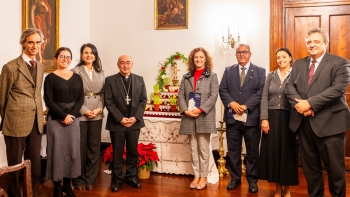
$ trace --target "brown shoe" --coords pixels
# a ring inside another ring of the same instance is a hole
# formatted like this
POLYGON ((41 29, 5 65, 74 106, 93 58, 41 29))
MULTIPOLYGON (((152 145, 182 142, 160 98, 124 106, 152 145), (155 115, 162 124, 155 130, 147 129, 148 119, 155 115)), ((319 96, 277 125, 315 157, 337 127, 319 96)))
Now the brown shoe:
POLYGON ((87 185, 86 188, 88 190, 92 190, 94 186, 95 185, 87 185))
POLYGON ((83 190, 83 186, 82 185, 78 185, 73 187, 75 188, 73 189, 79 190, 83 190))

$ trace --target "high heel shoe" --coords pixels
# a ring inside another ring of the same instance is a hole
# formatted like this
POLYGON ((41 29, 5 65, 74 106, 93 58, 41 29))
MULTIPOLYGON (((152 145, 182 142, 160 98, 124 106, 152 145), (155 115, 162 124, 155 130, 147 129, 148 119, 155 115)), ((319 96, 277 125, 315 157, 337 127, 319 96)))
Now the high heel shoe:
POLYGON ((196 188, 197 190, 201 190, 205 188, 207 186, 207 182, 206 182, 203 184, 198 183, 196 188))
POLYGON ((191 182, 190 187, 192 189, 196 189, 198 184, 199 183, 191 182))

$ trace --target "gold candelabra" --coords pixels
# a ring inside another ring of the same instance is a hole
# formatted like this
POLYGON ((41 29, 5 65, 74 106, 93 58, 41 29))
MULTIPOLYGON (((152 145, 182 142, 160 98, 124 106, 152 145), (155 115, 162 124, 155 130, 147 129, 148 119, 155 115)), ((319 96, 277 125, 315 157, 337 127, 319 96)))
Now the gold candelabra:
POLYGON ((223 121, 219 121, 220 123, 220 128, 218 129, 219 135, 219 144, 220 146, 218 151, 220 156, 220 159, 217 160, 218 164, 218 166, 219 178, 223 178, 224 176, 229 174, 229 173, 225 166, 226 162, 227 161, 223 158, 224 154, 223 139, 224 139, 223 134, 226 130, 227 129, 223 128, 223 121))

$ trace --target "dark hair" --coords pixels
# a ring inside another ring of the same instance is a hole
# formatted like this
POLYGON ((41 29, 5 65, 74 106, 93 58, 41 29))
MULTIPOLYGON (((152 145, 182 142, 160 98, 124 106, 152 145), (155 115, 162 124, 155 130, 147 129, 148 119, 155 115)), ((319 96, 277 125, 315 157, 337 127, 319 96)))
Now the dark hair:
POLYGON ((193 49, 190 53, 189 58, 188 56, 187 69, 188 71, 192 71, 195 70, 194 57, 195 53, 202 51, 204 53, 206 60, 205 65, 205 69, 207 69, 211 71, 213 69, 213 65, 212 58, 209 54, 207 50, 201 47, 200 47, 193 49))
POLYGON ((291 61, 290 62, 291 68, 294 62, 294 59, 292 54, 289 49, 285 47, 280 47, 282 48, 277 49, 276 54, 276 56, 279 51, 283 51, 287 53, 289 56, 290 58, 291 56, 291 61))
POLYGON ((84 60, 82 59, 82 55, 85 48, 87 48, 87 47, 91 49, 93 54, 94 54, 95 58, 95 59, 92 64, 92 65, 96 72, 100 72, 102 69, 102 64, 100 58, 99 58, 97 49, 94 45, 90 43, 85 43, 87 44, 83 44, 80 49, 80 62, 75 66, 81 66, 85 64, 84 60))
POLYGON ((56 50, 54 57, 57 59, 59 55, 62 51, 67 51, 71 54, 71 58, 73 58, 72 53, 70 49, 66 47, 60 47, 60 48, 56 50))

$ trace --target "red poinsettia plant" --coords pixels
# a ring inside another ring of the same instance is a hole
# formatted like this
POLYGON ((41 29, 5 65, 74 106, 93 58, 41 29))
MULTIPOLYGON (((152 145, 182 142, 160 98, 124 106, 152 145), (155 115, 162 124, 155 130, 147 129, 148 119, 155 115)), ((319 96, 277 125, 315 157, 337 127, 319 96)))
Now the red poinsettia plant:
MULTIPOLYGON (((154 144, 152 143, 145 145, 143 143, 139 143, 137 147, 138 153, 138 165, 137 163, 138 170, 145 168, 148 170, 152 170, 153 168, 153 163, 154 161, 157 167, 158 165, 157 161, 160 161, 158 154, 154 149, 156 148, 154 144)), ((111 164, 113 160, 113 151, 112 144, 104 151, 103 156, 103 160, 106 165, 108 165, 108 169, 111 170, 111 164)), ((123 156, 124 162, 126 159, 126 148, 124 148, 123 156)))

